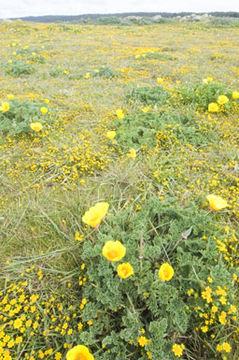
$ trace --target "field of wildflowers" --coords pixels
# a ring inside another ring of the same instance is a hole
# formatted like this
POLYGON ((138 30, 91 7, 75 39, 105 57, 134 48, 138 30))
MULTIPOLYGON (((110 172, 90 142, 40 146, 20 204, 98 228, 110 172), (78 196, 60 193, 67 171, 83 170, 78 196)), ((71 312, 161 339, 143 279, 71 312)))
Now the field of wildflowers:
POLYGON ((239 276, 238 242, 239 238, 239 33, 238 27, 201 24, 161 24, 142 26, 108 26, 53 24, 33 24, 21 22, 0 22, 0 251, 0 360, 61 360, 145 360, 206 359, 239 360, 238 290, 239 276))

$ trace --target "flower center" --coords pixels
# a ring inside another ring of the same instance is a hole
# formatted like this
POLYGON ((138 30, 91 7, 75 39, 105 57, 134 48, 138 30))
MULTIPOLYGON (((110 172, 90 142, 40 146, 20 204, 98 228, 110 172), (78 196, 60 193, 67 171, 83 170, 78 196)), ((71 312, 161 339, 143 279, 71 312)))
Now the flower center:
POLYGON ((108 251, 108 257, 111 259, 115 259, 113 258, 117 257, 117 255, 118 255, 116 250, 112 250, 108 251))
POLYGON ((164 270, 164 277, 167 278, 168 278, 170 274, 168 270, 166 270, 168 269, 164 270))
POLYGON ((82 354, 77 354, 74 360, 87 360, 87 359, 86 355, 82 354))
POLYGON ((124 268, 121 270, 123 275, 126 276, 128 274, 128 270, 125 268, 124 268))

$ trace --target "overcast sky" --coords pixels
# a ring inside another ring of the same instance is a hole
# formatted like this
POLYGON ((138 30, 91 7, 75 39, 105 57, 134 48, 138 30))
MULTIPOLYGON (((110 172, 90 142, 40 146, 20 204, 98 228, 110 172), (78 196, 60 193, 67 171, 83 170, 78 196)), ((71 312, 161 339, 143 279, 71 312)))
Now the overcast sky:
POLYGON ((159 0, 0 0, 0 18, 20 17, 27 16, 50 15, 75 15, 93 13, 109 13, 132 12, 139 12, 143 11, 150 12, 174 12, 189 11, 198 12, 221 11, 239 11, 239 0, 159 0))

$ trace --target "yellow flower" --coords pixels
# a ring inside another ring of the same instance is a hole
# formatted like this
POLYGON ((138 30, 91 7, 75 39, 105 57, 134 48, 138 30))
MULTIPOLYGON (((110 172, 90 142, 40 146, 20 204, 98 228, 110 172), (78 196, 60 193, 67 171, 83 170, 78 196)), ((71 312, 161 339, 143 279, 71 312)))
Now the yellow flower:
POLYGON ((43 127, 41 123, 39 122, 34 122, 30 124, 30 128, 34 131, 38 132, 38 131, 42 130, 43 127))
POLYGON ((219 95, 221 96, 218 96, 217 102, 219 105, 223 105, 227 103, 229 101, 228 97, 224 95, 219 95))
POLYGON ((223 296, 221 298, 220 296, 219 302, 220 300, 221 304, 225 305, 227 302, 226 298, 223 296))
POLYGON ((20 344, 22 341, 22 337, 20 336, 18 336, 15 341, 16 344, 20 344))
POLYGON ((185 347, 182 343, 181 345, 179 344, 174 344, 172 348, 172 352, 173 352, 175 356, 181 357, 184 349, 185 347))
POLYGON ((224 311, 222 311, 219 317, 219 322, 224 325, 226 324, 226 312, 224 311))
POLYGON ((117 109, 116 112, 116 116, 117 114, 118 119, 122 120, 124 118, 124 114, 122 110, 121 109, 117 109))
POLYGON ((5 112, 9 111, 10 107, 8 102, 2 102, 1 106, 0 107, 0 111, 5 112))
POLYGON ((151 109, 151 105, 141 108, 141 111, 145 113, 146 113, 151 109))
POLYGON ((105 216, 109 207, 109 204, 105 202, 99 202, 93 207, 92 207, 83 215, 82 220, 85 223, 93 227, 98 227, 105 216))
POLYGON ((47 108, 43 106, 43 107, 40 108, 41 113, 44 115, 48 112, 48 109, 47 108))
POLYGON ((127 157, 134 159, 136 158, 136 153, 135 149, 131 148, 129 151, 129 154, 128 152, 127 157))
POLYGON ((201 329, 203 333, 206 333, 208 330, 208 326, 202 326, 201 329))
POLYGON ((187 295, 190 296, 193 294, 194 290, 195 289, 190 288, 192 289, 190 289, 187 291, 187 295))
POLYGON ((207 302, 207 303, 211 303, 212 301, 212 299, 211 294, 212 290, 209 286, 207 287, 206 287, 205 291, 202 291, 202 298, 208 301, 207 302))
POLYGON ((165 264, 162 264, 159 270, 158 275, 160 279, 160 280, 164 281, 168 281, 172 278, 174 274, 174 270, 172 266, 167 263, 163 263, 165 264))
POLYGON ((82 327, 83 329, 83 324, 81 322, 77 324, 79 325, 76 327, 78 327, 78 331, 81 331, 82 327))
POLYGON ((120 241, 107 241, 104 246, 102 250, 102 253, 104 257, 113 262, 119 261, 120 260, 124 257, 126 253, 126 249, 120 241))
POLYGON ((230 309, 229 312, 232 313, 236 313, 237 311, 237 309, 235 305, 230 305, 230 309))
POLYGON ((75 235, 75 240, 78 241, 82 241, 84 236, 78 232, 76 232, 75 235))
POLYGON ((94 359, 93 355, 92 355, 87 347, 83 345, 76 345, 78 346, 74 346, 71 350, 69 350, 66 355, 66 360, 94 360, 94 359))
POLYGON ((15 320, 13 325, 14 329, 19 329, 22 325, 22 320, 21 319, 17 319, 15 320))
POLYGON ((211 194, 206 197, 209 203, 210 208, 215 211, 220 210, 228 206, 228 205, 227 201, 223 199, 219 196, 218 196, 211 194))
POLYGON ((143 347, 149 342, 149 338, 148 340, 145 336, 140 336, 142 337, 138 337, 137 340, 140 346, 143 347))
POLYGON ((157 78, 157 82, 159 85, 163 83, 162 82, 165 80, 162 78, 157 78))
POLYGON ((231 347, 229 343, 225 342, 223 342, 222 345, 223 350, 228 353, 231 352, 231 347))
POLYGON ((232 92, 232 99, 235 99, 233 100, 238 99, 239 99, 239 91, 236 91, 232 92))
POLYGON ((218 112, 219 110, 218 104, 216 103, 210 103, 208 106, 208 111, 211 112, 218 112))
POLYGON ((116 132, 114 131, 107 131, 106 136, 108 138, 111 140, 114 139, 115 135, 116 137, 116 132))
POLYGON ((14 99, 14 95, 13 94, 9 94, 8 93, 7 98, 10 100, 14 99))
POLYGON ((134 271, 132 266, 128 263, 125 263, 118 265, 117 269, 117 273, 119 277, 123 279, 127 278, 135 273, 134 272, 134 271))
POLYGON ((210 77, 206 77, 208 78, 203 79, 203 83, 206 84, 212 81, 213 79, 210 77))
POLYGON ((86 79, 90 78, 90 73, 89 72, 85 74, 84 78, 86 79))

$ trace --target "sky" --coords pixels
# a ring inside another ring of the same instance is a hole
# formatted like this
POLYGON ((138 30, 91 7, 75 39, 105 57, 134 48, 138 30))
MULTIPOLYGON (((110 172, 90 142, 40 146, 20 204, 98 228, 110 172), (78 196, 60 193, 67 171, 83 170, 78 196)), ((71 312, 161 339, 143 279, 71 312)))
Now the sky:
POLYGON ((239 0, 169 0, 165 1, 161 0, 0 0, 0 18, 22 17, 27 16, 52 15, 74 15, 100 13, 140 12, 178 12, 185 11, 192 12, 229 11, 239 11, 239 0))

